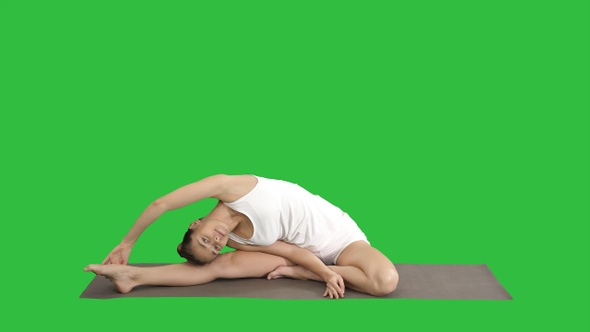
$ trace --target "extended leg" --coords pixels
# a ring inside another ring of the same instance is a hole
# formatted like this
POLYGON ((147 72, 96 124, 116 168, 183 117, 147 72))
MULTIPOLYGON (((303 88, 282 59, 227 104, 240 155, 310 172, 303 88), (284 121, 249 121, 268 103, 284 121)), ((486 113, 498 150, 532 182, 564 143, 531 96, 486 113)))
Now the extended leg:
POLYGON ((294 265, 290 261, 284 258, 259 252, 232 251, 221 255, 208 265, 198 266, 187 263, 174 264, 152 267, 140 267, 114 264, 106 265, 91 264, 84 269, 106 277, 114 283, 118 291, 122 293, 127 293, 139 285, 184 286, 203 284, 219 278, 235 278, 262 277, 282 265, 294 265))

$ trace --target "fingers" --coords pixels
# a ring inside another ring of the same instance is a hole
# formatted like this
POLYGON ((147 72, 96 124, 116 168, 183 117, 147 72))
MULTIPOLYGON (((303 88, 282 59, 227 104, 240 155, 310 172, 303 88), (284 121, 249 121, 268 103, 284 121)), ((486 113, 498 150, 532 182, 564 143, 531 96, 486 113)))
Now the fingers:
POLYGON ((330 278, 326 284, 326 290, 323 295, 325 298, 328 294, 330 297, 330 299, 337 298, 335 299, 344 298, 345 286, 344 281, 342 277, 338 275, 339 276, 330 278))
POLYGON ((342 279, 340 277, 339 279, 333 280, 330 283, 330 284, 335 292, 341 297, 344 297, 344 283, 342 279))
POLYGON ((337 299, 339 297, 340 293, 339 287, 335 284, 328 284, 328 286, 330 290, 334 295, 337 299))
POLYGON ((127 265, 128 263, 129 254, 132 248, 125 244, 120 244, 112 250, 104 260, 101 265, 116 264, 120 264, 127 265))
POLYGON ((335 291, 337 290, 331 290, 331 294, 330 298, 333 299, 338 299, 340 298, 337 292, 335 291))
POLYGON ((119 259, 115 257, 111 257, 110 254, 102 263, 102 265, 117 264, 122 264, 123 260, 119 259))
POLYGON ((327 285, 327 289, 329 290, 330 297, 331 299, 334 298, 338 299, 339 297, 339 292, 332 284, 328 283, 327 285))
POLYGON ((344 297, 345 287, 344 281, 341 277, 340 279, 339 277, 338 284, 341 290, 341 296, 344 297))
POLYGON ((330 288, 326 287, 326 290, 323 296, 325 297, 328 296, 331 298, 329 299, 333 299, 333 293, 328 289, 330 288))
POLYGON ((128 262, 128 258, 124 258, 119 256, 109 255, 102 263, 102 265, 115 264, 122 264, 126 265, 128 262))

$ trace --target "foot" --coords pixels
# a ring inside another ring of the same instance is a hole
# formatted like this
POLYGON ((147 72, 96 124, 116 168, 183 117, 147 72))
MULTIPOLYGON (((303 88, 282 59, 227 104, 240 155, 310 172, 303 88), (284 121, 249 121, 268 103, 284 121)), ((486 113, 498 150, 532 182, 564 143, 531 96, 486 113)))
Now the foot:
POLYGON ((271 280, 272 279, 276 279, 284 277, 295 279, 304 280, 317 280, 321 281, 321 279, 314 273, 300 266, 278 266, 275 270, 271 272, 267 275, 267 279, 271 280))
POLYGON ((131 266, 114 264, 106 265, 90 264, 83 270, 89 272, 91 271, 98 275, 104 276, 115 284, 117 290, 121 293, 126 293, 130 292, 133 288, 139 284, 136 280, 135 268, 131 266))

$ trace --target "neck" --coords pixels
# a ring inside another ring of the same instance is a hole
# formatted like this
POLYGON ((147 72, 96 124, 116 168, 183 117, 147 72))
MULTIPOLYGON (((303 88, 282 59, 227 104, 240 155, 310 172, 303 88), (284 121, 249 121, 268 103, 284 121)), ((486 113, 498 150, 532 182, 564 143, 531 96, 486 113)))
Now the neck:
POLYGON ((231 232, 232 231, 239 226, 243 219, 238 217, 238 213, 228 207, 220 201, 215 207, 205 218, 210 218, 218 220, 227 225, 231 232))

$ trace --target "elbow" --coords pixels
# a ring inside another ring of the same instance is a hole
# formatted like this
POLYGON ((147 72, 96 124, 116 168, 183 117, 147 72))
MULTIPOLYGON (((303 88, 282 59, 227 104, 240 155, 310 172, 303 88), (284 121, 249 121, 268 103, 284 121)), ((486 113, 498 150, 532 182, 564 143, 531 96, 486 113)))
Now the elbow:
POLYGON ((156 209, 165 211, 168 210, 168 207, 166 203, 163 198, 158 198, 151 203, 149 207, 156 209))
POLYGON ((213 176, 221 185, 225 185, 230 177, 229 175, 225 174, 217 174, 213 176))

